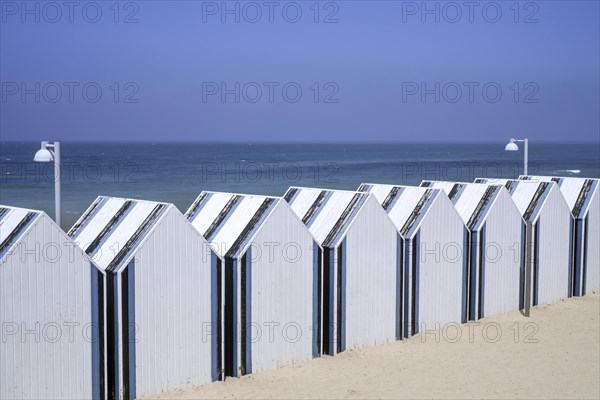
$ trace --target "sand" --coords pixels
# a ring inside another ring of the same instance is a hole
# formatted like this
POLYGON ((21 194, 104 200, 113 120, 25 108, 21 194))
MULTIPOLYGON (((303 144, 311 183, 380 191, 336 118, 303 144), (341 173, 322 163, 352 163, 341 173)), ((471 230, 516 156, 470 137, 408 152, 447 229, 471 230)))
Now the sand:
POLYGON ((334 357, 324 357, 300 364, 206 385, 190 390, 162 394, 161 398, 185 399, 198 398, 528 398, 600 398, 600 298, 597 293, 580 298, 573 298, 554 304, 533 308, 530 319, 514 312, 463 325, 445 327, 436 334, 419 335, 407 340, 342 353, 334 357))

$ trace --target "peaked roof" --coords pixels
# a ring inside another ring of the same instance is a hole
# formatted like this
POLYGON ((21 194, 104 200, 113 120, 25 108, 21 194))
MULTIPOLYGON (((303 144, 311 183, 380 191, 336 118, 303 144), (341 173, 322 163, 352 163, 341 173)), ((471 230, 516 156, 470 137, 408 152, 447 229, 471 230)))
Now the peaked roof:
POLYGON ((284 198, 321 245, 325 247, 334 247, 340 240, 356 214, 371 194, 351 191, 318 189, 314 188, 290 187, 284 196, 284 198))
POLYGON ((598 190, 599 180, 591 178, 561 177, 537 176, 526 176, 523 175, 518 178, 522 180, 540 181, 545 182, 551 181, 555 182, 559 185, 561 192, 574 216, 579 218, 583 218, 588 209, 590 201, 594 193, 598 190))
POLYGON ((426 213, 441 192, 441 189, 435 189, 422 187, 406 186, 399 186, 383 184, 361 184, 358 190, 372 193, 388 214, 396 227, 403 237, 410 237, 415 232, 426 213))
POLYGON ((275 206, 282 199, 275 197, 203 191, 188 210, 185 215, 188 220, 213 247, 214 251, 220 256, 233 258, 242 253, 260 226, 275 206))
POLYGON ((554 186, 555 182, 543 181, 512 180, 510 179, 493 179, 479 178, 474 181, 477 183, 486 183, 501 184, 506 187, 519 211, 525 220, 535 220, 544 202, 554 186))
POLYGON ((12 246, 17 243, 19 239, 26 231, 31 224, 44 213, 40 211, 0 205, 0 258, 7 254, 12 246))
POLYGON ((436 181, 423 181, 420 187, 425 187, 442 189, 449 197, 468 229, 472 230, 478 227, 487 215, 487 212, 495 199, 504 188, 500 185, 495 184, 473 183, 460 183, 436 181))
POLYGON ((94 202, 86 211, 70 230, 68 234, 94 261, 100 269, 112 271, 129 260, 136 247, 150 231, 164 212, 170 205, 166 203, 100 196, 94 202))

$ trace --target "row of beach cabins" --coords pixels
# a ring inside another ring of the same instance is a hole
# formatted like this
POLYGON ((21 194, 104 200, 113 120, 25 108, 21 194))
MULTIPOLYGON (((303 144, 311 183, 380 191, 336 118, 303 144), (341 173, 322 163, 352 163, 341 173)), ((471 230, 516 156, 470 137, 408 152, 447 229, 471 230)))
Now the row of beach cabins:
POLYGON ((461 323, 599 290, 600 275, 600 182, 594 179, 523 176, 516 180, 477 179, 475 183, 424 182, 418 187, 363 183, 356 191, 291 187, 282 198, 203 191, 183 216, 173 204, 99 196, 66 234, 42 211, 0 206, 0 314, 2 325, 0 348, 0 399, 66 398, 133 399, 196 386, 231 376, 235 377, 352 349, 398 340, 448 324, 461 323), (531 279, 526 278, 526 265, 531 267, 531 279))

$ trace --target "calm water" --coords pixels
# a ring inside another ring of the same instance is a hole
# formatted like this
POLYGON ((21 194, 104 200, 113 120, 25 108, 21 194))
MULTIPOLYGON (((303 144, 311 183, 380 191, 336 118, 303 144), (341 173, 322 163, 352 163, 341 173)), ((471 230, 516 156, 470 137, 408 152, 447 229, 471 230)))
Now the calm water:
MULTIPOLYGON (((199 144, 61 143, 62 160, 63 228, 69 228, 99 194, 171 202, 184 212, 201 190, 208 190, 275 195, 282 195, 289 186, 306 186, 355 190, 361 182, 389 183, 415 185, 424 179, 437 180, 472 181, 477 177, 492 177, 515 178, 522 173, 523 152, 504 152, 504 143, 490 144, 199 144)), ((0 142, 0 203, 10 205, 43 210, 54 216, 54 172, 52 164, 31 162, 40 143, 0 142)), ((598 144, 532 144, 530 148, 529 174, 576 176, 600 178, 600 150, 598 144)))

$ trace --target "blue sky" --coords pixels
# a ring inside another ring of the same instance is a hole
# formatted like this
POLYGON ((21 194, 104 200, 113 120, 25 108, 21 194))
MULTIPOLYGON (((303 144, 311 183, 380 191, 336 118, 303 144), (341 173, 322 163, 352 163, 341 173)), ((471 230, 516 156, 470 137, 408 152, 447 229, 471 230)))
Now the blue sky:
POLYGON ((223 2, 181 1, 120 2, 117 13, 113 2, 80 2, 71 11, 59 2, 50 5, 33 1, 25 3, 1 1, 0 40, 0 69, 2 88, 0 119, 0 140, 244 141, 502 141, 511 136, 548 141, 599 141, 600 132, 600 10, 598 1, 472 2, 471 10, 462 2, 344 1, 332 2, 250 2, 223 2))

